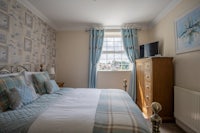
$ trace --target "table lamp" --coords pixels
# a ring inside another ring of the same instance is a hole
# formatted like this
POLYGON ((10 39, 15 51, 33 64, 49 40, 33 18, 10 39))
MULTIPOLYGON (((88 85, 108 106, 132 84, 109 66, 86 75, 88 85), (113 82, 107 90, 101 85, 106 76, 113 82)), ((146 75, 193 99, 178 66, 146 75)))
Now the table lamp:
POLYGON ((54 79, 55 72, 55 68, 54 67, 50 67, 48 70, 49 76, 50 74, 51 79, 54 79))

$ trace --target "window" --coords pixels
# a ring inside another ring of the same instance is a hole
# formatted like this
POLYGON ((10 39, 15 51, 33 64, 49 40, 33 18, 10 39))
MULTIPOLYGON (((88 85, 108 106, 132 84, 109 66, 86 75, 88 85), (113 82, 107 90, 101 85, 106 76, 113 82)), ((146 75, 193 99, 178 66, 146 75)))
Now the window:
POLYGON ((98 71, 128 71, 132 69, 132 65, 128 59, 125 51, 123 45, 122 37, 121 36, 121 32, 105 32, 104 40, 103 45, 101 56, 98 65, 98 71))

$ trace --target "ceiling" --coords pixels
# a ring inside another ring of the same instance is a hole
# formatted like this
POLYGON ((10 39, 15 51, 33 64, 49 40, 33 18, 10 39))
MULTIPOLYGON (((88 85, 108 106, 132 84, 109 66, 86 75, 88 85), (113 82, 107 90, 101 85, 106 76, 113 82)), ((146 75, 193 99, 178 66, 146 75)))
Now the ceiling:
POLYGON ((42 15, 45 16, 46 20, 50 22, 57 29, 66 29, 70 27, 86 26, 96 24, 100 24, 104 26, 120 26, 128 23, 144 25, 151 23, 155 21, 171 8, 177 4, 181 0, 20 0, 25 1, 30 5, 42 15))

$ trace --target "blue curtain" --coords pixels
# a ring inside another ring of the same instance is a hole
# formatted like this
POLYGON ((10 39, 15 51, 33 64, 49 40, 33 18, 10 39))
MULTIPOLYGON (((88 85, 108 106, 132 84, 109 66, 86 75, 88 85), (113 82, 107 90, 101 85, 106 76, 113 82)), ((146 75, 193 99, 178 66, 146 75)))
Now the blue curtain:
POLYGON ((122 33, 124 46, 126 53, 128 57, 128 58, 133 65, 133 69, 131 75, 130 83, 128 91, 128 93, 132 98, 135 102, 136 98, 136 74, 135 59, 139 58, 138 57, 138 44, 137 35, 137 31, 136 29, 132 29, 126 28, 128 29, 122 29, 122 33))
POLYGON ((99 60, 101 54, 103 42, 104 34, 104 30, 95 29, 91 29, 90 32, 90 48, 89 65, 89 88, 95 88, 96 86, 96 76, 97 70, 96 72, 97 66, 97 64, 99 60))

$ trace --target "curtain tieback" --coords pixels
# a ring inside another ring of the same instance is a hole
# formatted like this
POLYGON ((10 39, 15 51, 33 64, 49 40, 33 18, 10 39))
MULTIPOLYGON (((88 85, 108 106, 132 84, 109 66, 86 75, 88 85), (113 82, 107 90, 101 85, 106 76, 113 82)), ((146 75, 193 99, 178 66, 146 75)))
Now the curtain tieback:
MULTIPOLYGON (((92 48, 93 49, 95 50, 100 49, 102 48, 100 47, 94 47, 96 48, 92 48)), ((89 47, 90 50, 91 48, 91 47, 89 47)))
POLYGON ((133 49, 132 45, 130 48, 129 46, 129 49, 133 49))

